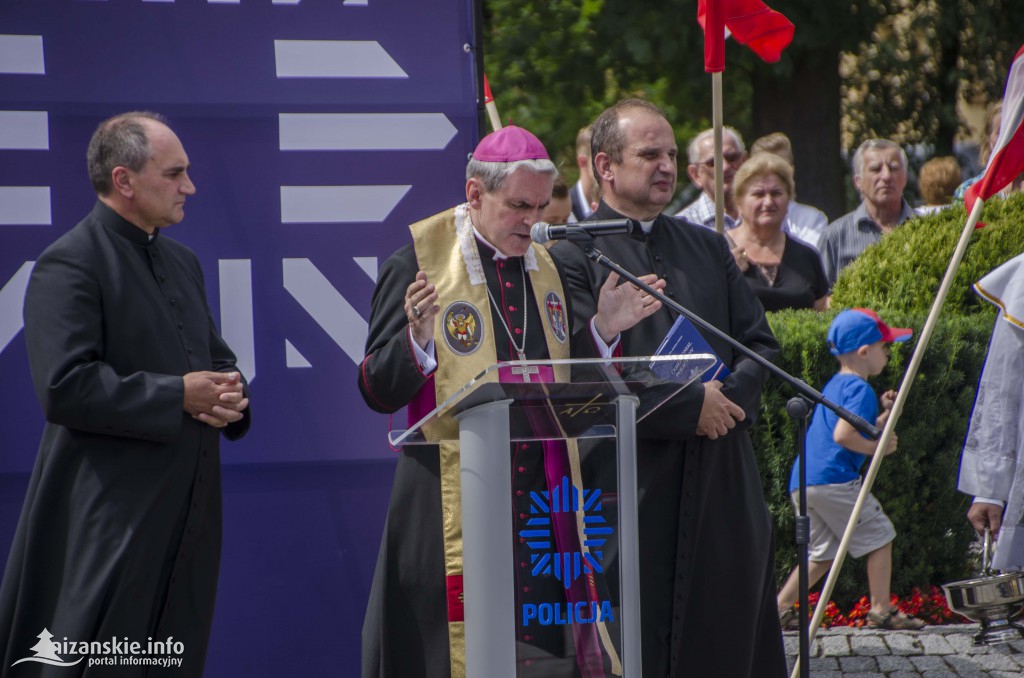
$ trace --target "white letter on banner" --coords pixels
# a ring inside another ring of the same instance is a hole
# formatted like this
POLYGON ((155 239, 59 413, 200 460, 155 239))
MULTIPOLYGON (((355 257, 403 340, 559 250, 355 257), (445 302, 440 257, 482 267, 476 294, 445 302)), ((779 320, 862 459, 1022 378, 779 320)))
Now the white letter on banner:
POLYGON ((14 275, 0 290, 0 353, 4 350, 23 327, 23 318, 22 311, 26 289, 35 261, 30 261, 24 263, 14 275))
POLYGON ((251 266, 251 260, 247 259, 219 260, 220 313, 221 319, 221 335, 236 356, 238 369, 250 383, 255 379, 256 373, 251 266))
POLYGON ((368 323, 334 287, 309 259, 305 258, 282 259, 284 287, 349 357, 356 364, 361 363, 368 331, 368 323))

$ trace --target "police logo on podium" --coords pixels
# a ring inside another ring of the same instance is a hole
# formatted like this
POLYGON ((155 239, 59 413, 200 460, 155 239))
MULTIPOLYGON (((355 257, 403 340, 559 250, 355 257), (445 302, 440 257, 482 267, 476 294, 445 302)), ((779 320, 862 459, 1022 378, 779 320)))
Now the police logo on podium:
MULTIPOLYGON (((530 550, 531 577, 554 576, 567 591, 579 577, 586 577, 588 591, 593 591, 594 574, 604 572, 602 561, 604 545, 614 532, 602 514, 601 489, 579 489, 572 485, 568 477, 563 477, 561 482, 553 491, 531 492, 530 516, 519 534, 530 550), (576 525, 576 513, 583 513, 582 550, 558 550, 552 516, 560 513, 571 514, 571 522, 576 525)), ((569 603, 564 600, 523 604, 521 612, 524 625, 528 627, 532 620, 542 625, 615 621, 610 601, 591 598, 587 601, 569 603)))

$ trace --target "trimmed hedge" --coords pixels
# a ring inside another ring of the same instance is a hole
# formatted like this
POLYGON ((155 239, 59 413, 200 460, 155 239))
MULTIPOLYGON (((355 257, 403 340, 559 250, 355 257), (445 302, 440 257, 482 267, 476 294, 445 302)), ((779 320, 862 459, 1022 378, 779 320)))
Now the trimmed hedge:
MULTIPOLYGON (((1024 195, 986 205, 983 218, 989 226, 976 231, 939 320, 897 427, 899 450, 883 462, 873 490, 896 527, 892 591, 899 594, 968 577, 976 566, 968 551, 974 534, 965 517, 970 499, 956 491, 960 453, 995 314, 990 304, 978 301, 969 286, 994 267, 1020 252, 1024 243, 1024 195)), ((767 315, 782 349, 778 365, 820 390, 838 367, 824 344, 828 326, 837 311, 850 306, 872 307, 892 326, 912 327, 919 335, 966 218, 962 206, 908 223, 869 249, 840 275, 835 288, 832 311, 821 314, 810 311, 784 311, 767 315)), ((797 561, 793 535, 794 512, 788 493, 789 476, 795 454, 795 426, 784 410, 792 392, 774 378, 765 385, 759 420, 751 431, 767 499, 776 524, 777 570, 780 585, 797 561)), ((848 557, 832 599, 846 608, 868 592, 864 563, 848 557)), ((894 345, 887 371, 871 380, 876 391, 899 387, 916 341, 894 345)))

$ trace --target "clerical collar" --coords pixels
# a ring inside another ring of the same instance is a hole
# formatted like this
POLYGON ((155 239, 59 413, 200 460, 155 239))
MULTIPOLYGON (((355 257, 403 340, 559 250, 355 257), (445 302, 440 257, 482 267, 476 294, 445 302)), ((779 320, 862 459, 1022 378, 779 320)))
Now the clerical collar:
POLYGON ((641 221, 639 222, 642 229, 645 234, 650 234, 653 228, 654 219, 647 221, 641 221))
POLYGON ((125 219, 108 205, 101 200, 97 200, 91 214, 95 218, 109 230, 137 244, 146 245, 157 244, 159 237, 159 228, 152 235, 125 219))
POLYGON ((470 219, 470 222, 472 229, 474 235, 478 241, 480 243, 494 252, 492 260, 497 261, 503 261, 508 259, 509 257, 498 250, 495 246, 485 239, 470 219))

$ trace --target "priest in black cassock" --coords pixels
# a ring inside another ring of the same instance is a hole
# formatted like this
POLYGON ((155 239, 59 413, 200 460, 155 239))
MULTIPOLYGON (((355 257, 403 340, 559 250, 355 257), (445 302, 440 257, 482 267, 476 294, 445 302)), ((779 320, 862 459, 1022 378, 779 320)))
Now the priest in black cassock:
MULTIPOLYGON (((786 675, 786 666, 775 598, 773 529, 747 429, 757 413, 765 370, 717 338, 705 338, 732 373, 720 381, 693 384, 637 426, 643 677, 722 676, 732 678, 786 675)), ((671 126, 657 107, 644 100, 628 99, 606 110, 592 125, 592 151, 603 200, 591 219, 633 218, 642 222, 642 231, 602 238, 595 244, 607 256, 634 273, 652 271, 666 282, 665 294, 764 357, 770 359, 779 351, 761 306, 740 273, 724 238, 712 231, 662 214, 676 187, 677 146, 671 126)), ((577 318, 593 313, 596 295, 608 274, 566 241, 552 247, 552 254, 565 268, 577 318)), ((621 334, 623 356, 654 355, 677 315, 665 307, 643 323, 621 334)))
POLYGON ((87 154, 89 174, 99 199, 88 216, 39 255, 25 297, 24 329, 33 384, 45 412, 46 424, 0 590, 0 676, 202 676, 217 584, 221 541, 220 435, 237 440, 249 427, 248 398, 232 352, 219 335, 208 308, 201 269, 193 251, 161 235, 162 229, 183 220, 185 200, 196 192, 188 174, 189 160, 178 138, 160 115, 133 111, 104 121, 92 137, 87 154), (182 660, 180 666, 121 665, 114 638, 127 642, 173 641, 160 655, 182 660), (57 651, 53 642, 106 642, 115 665, 89 666, 89 660, 105 657, 57 651))
MULTIPOLYGON (((467 167, 466 202, 411 226, 413 243, 399 250, 382 265, 373 299, 366 354, 359 371, 359 389, 370 408, 389 413, 407 406, 411 425, 483 369, 500 361, 610 355, 619 333, 658 310, 660 303, 630 285, 609 280, 586 318, 574 325, 562 275, 543 247, 531 243, 530 230, 549 201, 556 170, 539 140, 523 128, 509 126, 482 139, 467 167)), ((406 446, 400 454, 363 631, 363 678, 461 678, 465 676, 458 445, 446 443, 440 446, 406 446)), ((520 676, 612 676, 620 663, 606 628, 599 624, 529 625, 517 614, 517 663, 520 676)), ((511 495, 516 535, 530 516, 530 491, 549 491, 567 477, 578 487, 578 458, 573 445, 531 443, 513 445, 511 495)), ((596 596, 593 581, 582 577, 567 588, 551 575, 531 575, 526 544, 510 535, 516 551, 517 600, 587 603, 596 596)), ((580 549, 573 512, 569 525, 559 526, 558 516, 552 516, 561 550, 580 549)), ((502 380, 523 381, 523 375, 506 374, 502 380)))

